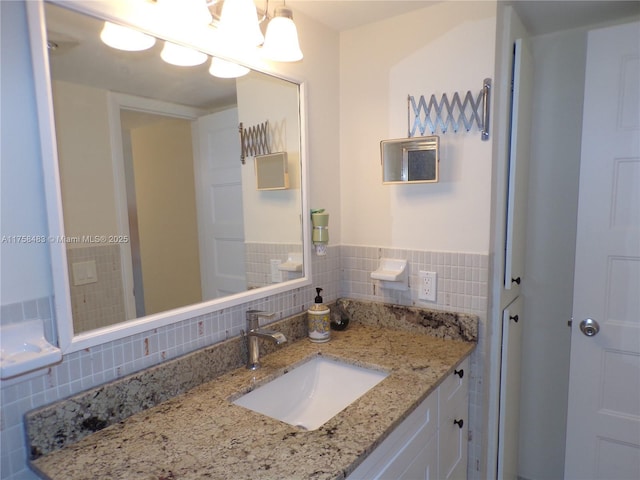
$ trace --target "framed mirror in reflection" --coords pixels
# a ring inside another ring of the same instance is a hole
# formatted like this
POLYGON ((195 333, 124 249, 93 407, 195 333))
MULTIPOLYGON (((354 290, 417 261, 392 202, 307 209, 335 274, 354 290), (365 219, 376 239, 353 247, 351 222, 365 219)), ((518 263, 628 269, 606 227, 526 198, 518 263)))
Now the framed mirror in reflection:
POLYGON ((142 319, 169 318, 171 312, 182 312, 176 318, 188 318, 190 305, 209 305, 209 310, 216 308, 216 300, 232 299, 237 303, 281 290, 286 285, 296 286, 306 279, 305 272, 279 271, 277 264, 303 251, 303 213, 300 84, 256 71, 237 78, 220 79, 209 74, 209 61, 198 66, 180 67, 161 61, 162 40, 147 50, 129 52, 111 48, 99 40, 104 21, 49 2, 44 7, 61 201, 70 310, 73 318, 73 335, 88 335, 142 319), (271 152, 285 152, 290 182, 287 190, 264 191, 257 189, 254 162, 242 163, 238 124, 255 125, 267 120, 269 125, 268 141, 271 152))

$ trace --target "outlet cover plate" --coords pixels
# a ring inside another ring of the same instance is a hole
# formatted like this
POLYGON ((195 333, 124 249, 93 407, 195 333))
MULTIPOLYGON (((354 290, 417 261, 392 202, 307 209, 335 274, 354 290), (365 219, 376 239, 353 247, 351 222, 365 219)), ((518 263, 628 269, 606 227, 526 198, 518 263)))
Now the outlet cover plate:
POLYGON ((436 302, 437 272, 428 271, 419 271, 418 294, 418 299, 427 301, 436 302))

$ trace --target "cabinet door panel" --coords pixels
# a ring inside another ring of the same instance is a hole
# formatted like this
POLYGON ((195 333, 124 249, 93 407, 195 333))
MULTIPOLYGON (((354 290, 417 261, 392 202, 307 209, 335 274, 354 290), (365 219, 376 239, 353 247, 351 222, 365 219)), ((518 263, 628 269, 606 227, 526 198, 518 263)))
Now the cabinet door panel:
POLYGON ((431 438, 436 437, 438 424, 438 395, 437 391, 430 395, 370 454, 368 458, 349 475, 349 480, 370 480, 384 478, 396 478, 404 469, 399 465, 411 463, 411 453, 416 456, 415 447, 411 448, 411 444, 417 439, 420 445, 425 445, 431 438))
POLYGON ((465 395, 457 395, 453 397, 445 407, 443 406, 441 419, 439 429, 439 447, 440 451, 439 460, 440 479, 466 479, 467 454, 468 446, 468 403, 465 391, 465 395), (459 425, 462 421, 462 427, 459 425))
POLYGON ((414 459, 405 470, 397 479, 400 480, 435 480, 439 479, 438 470, 438 456, 437 439, 435 436, 419 451, 414 459))
POLYGON ((456 369, 460 374, 451 374, 443 383, 440 388, 439 452, 439 474, 441 479, 466 479, 468 442, 468 392, 469 370, 469 360, 467 359, 456 369))
POLYGON ((503 312, 503 336, 500 391, 499 435, 498 458, 498 477, 507 480, 515 480, 517 476, 520 389, 521 355, 523 324, 522 314, 523 304, 522 296, 518 296, 503 312))
POLYGON ((532 92, 533 66, 532 56, 524 39, 519 39, 515 42, 514 51, 511 132, 509 159, 509 167, 505 248, 504 281, 504 289, 509 290, 520 285, 524 275, 524 267, 527 193, 528 187, 528 165, 530 146, 532 92))

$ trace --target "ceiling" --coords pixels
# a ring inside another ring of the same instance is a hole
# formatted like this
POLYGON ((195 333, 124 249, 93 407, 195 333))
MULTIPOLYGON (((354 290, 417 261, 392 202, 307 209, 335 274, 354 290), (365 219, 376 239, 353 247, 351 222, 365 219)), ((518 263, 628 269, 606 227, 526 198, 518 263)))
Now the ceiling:
MULTIPOLYGON (((51 54, 51 65, 54 78, 82 83, 116 91, 145 96, 155 96, 186 105, 215 109, 235 102, 235 81, 226 79, 218 79, 208 74, 206 65, 190 68, 190 75, 185 77, 181 67, 166 66, 159 58, 160 43, 147 52, 138 53, 135 62, 128 61, 128 55, 105 47, 100 43, 98 33, 103 23, 47 3, 48 36, 61 47, 51 54)), ((545 1, 516 0, 512 2, 531 33, 536 35, 640 14, 640 1, 613 1, 591 0, 586 1, 552 0, 545 1)), ((314 18, 337 31, 343 31, 446 1, 465 1, 461 0, 341 0, 287 0, 295 15, 300 14, 314 18)), ((283 0, 272 0, 277 6, 283 0)))
MULTIPOLYGON (((619 1, 613 0, 511 0, 505 2, 512 4, 531 34, 536 35, 614 20, 640 14, 640 2, 636 0, 619 1)), ((464 0, 440 0, 436 1, 422 0, 341 0, 288 0, 286 4, 292 8, 294 15, 298 12, 315 19, 337 31, 347 30, 444 1, 466 1, 464 0)))

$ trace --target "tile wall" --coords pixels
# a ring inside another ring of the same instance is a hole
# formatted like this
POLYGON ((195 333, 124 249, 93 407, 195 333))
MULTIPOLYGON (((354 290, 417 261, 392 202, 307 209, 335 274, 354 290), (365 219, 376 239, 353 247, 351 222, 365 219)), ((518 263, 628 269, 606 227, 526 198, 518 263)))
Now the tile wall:
MULTIPOLYGON (((282 263, 285 263, 290 253, 302 253, 302 244, 296 244, 250 243, 248 241, 245 245, 245 263, 246 279, 248 288, 256 288, 269 285, 277 282, 272 278, 271 265, 271 260, 278 260, 282 263)), ((277 281, 285 281, 302 277, 302 273, 292 272, 281 272, 282 279, 277 281)))
POLYGON ((125 318, 125 303, 122 279, 121 254, 121 248, 119 244, 108 245, 72 246, 67 247, 67 260, 70 279, 70 292, 75 331, 79 332, 91 330, 117 323, 120 319, 125 318), (97 282, 81 285, 74 285, 72 265, 75 263, 95 261, 97 277, 97 282))
MULTIPOLYGON (((1 467, 0 478, 8 480, 36 478, 26 466, 22 415, 27 411, 123 376, 239 334, 245 323, 244 312, 251 307, 276 312, 283 318, 306 310, 313 301, 316 286, 322 287, 325 300, 329 303, 340 296, 472 313, 480 316, 479 345, 472 358, 472 371, 470 407, 472 412, 470 430, 472 438, 481 439, 482 398, 481 387, 486 319, 488 265, 487 255, 443 252, 427 252, 357 246, 329 246, 327 256, 319 257, 313 254, 313 285, 202 316, 88 349, 66 355, 63 362, 47 370, 37 377, 2 383, 0 422, 1 467), (381 290, 370 275, 380 257, 407 258, 409 266, 411 289, 406 292, 381 290), (437 299, 435 303, 417 301, 417 274, 419 270, 437 271, 437 299)), ((50 328, 54 325, 50 298, 2 306, 2 321, 18 321, 41 317, 50 328)), ((470 465, 476 465, 480 457, 480 441, 472 441, 469 450, 470 465)))

